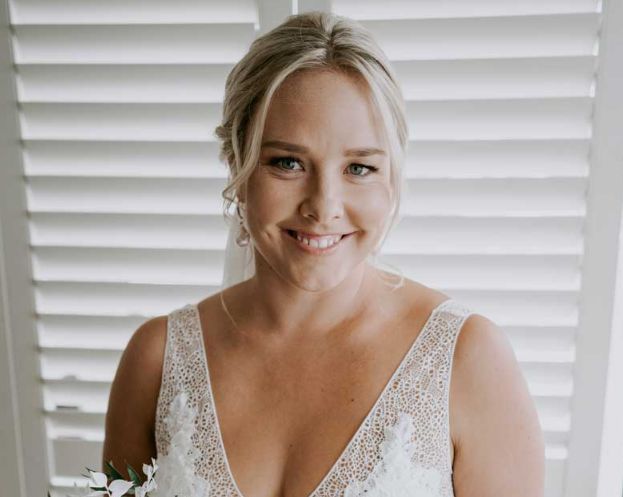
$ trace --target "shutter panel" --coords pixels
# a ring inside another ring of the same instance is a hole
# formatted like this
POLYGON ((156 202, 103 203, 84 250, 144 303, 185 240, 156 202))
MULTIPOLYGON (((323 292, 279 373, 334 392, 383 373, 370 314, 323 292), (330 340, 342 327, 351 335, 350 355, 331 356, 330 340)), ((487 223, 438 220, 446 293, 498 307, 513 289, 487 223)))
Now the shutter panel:
MULTIPOLYGON (((74 0, 13 0, 11 15, 30 226, 46 429, 49 438, 51 482, 57 496, 68 491, 86 465, 98 468, 108 391, 119 357, 132 332, 146 319, 204 297, 220 285, 226 236, 220 193, 225 184, 226 170, 218 161, 213 129, 218 121, 226 75, 259 31, 263 0, 164 1, 112 0, 99 4, 74 0)), ((394 64, 407 98, 411 140, 406 172, 409 194, 402 203, 403 219, 384 247, 385 260, 415 279, 438 288, 495 320, 508 334, 536 402, 547 445, 546 496, 562 496, 572 394, 586 190, 601 4, 589 0, 433 2, 402 0, 332 0, 333 11, 361 20, 374 34, 394 64)))
POLYGON ((121 353, 134 330, 146 319, 200 299, 220 286, 227 231, 221 215, 221 193, 227 171, 218 161, 218 147, 213 131, 220 118, 225 79, 233 64, 246 52, 259 24, 256 0, 214 1, 186 0, 175 4, 164 0, 88 2, 64 0, 50 4, 43 0, 16 0, 11 7, 11 16, 30 227, 45 422, 48 440, 52 495, 66 495, 87 466, 99 469, 109 388, 121 353))
POLYGON ((546 497, 562 496, 569 435, 572 428, 570 406, 573 394, 573 377, 585 211, 585 194, 589 178, 588 159, 601 7, 598 2, 565 0, 545 2, 476 1, 410 2, 395 0, 333 0, 333 11, 359 20, 372 31, 392 61, 401 80, 408 107, 410 130, 410 150, 406 167, 410 194, 403 204, 403 219, 385 245, 386 260, 404 270, 407 276, 443 290, 497 322, 509 337, 536 404, 546 443, 546 497))

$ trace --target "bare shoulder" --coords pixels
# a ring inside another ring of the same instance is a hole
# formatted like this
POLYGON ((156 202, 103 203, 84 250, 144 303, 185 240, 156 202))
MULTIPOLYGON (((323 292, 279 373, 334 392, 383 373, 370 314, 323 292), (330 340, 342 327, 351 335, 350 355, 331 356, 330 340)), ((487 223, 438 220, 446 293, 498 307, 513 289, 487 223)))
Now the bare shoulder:
POLYGON ((122 393, 134 393, 139 394, 145 386, 159 387, 163 363, 167 329, 168 316, 157 316, 144 322, 134 331, 121 357, 112 386, 111 395, 122 393))
POLYGON ((454 355, 451 383, 451 402, 450 415, 454 448, 453 478, 456 497, 475 495, 486 497, 501 495, 529 497, 542 497, 544 493, 544 443, 537 410, 511 344, 504 331, 488 318, 479 314, 471 314, 465 321, 457 339, 454 355))
POLYGON ((168 317, 164 314, 150 319, 141 324, 133 334, 125 350, 124 354, 131 355, 133 359, 144 362, 143 366, 161 368, 166 341, 168 317))
POLYGON ((405 277, 403 294, 406 298, 407 307, 412 313, 419 314, 424 318, 428 316, 432 310, 444 301, 450 299, 448 295, 440 291, 405 277))
POLYGON ((146 321, 137 328, 128 343, 121 357, 111 388, 106 416, 106 426, 103 455, 103 461, 112 461, 119 469, 126 468, 125 460, 135 467, 141 467, 142 463, 150 461, 150 457, 156 457, 154 430, 157 400, 159 393, 163 367, 167 328, 167 316, 157 316, 146 321))

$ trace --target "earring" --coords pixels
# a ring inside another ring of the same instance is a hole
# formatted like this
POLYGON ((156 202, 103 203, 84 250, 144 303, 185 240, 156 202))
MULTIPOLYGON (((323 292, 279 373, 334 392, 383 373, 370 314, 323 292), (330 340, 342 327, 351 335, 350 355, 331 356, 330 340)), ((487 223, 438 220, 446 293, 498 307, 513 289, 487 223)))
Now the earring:
POLYGON ((239 221, 239 234, 236 239, 236 244, 241 247, 245 247, 249 244, 250 238, 249 234, 244 226, 243 221, 243 217, 240 212, 239 203, 236 207, 236 213, 238 217, 239 221))

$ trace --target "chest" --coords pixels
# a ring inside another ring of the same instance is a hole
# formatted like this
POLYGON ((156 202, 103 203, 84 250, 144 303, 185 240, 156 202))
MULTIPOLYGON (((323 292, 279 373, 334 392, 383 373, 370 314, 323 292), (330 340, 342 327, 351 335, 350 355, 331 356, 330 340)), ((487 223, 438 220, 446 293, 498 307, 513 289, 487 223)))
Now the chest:
MULTIPOLYGON (((452 487, 447 400, 449 392, 450 350, 468 309, 443 303, 417 312, 428 320, 414 319, 406 327, 390 326, 392 334, 356 333, 352 341, 342 332, 336 341, 326 339, 256 350, 231 345, 211 335, 220 329, 214 320, 203 323, 197 306, 190 305, 173 312, 168 319, 167 344, 155 429, 156 447, 167 474, 192 473, 193 485, 211 485, 210 497, 379 497, 379 489, 394 489, 386 495, 417 495, 452 496, 452 487)), ((207 492, 194 490, 189 493, 207 497, 207 492)))
POLYGON ((218 417, 222 447, 233 480, 244 497, 279 496, 307 497, 312 495, 339 464, 346 459, 346 449, 365 431, 364 422, 370 420, 370 415, 396 394, 391 383, 422 329, 423 323, 419 326, 398 326, 383 335, 369 337, 362 342, 323 343, 299 343, 292 347, 262 352, 212 345, 206 352, 215 412, 218 417))

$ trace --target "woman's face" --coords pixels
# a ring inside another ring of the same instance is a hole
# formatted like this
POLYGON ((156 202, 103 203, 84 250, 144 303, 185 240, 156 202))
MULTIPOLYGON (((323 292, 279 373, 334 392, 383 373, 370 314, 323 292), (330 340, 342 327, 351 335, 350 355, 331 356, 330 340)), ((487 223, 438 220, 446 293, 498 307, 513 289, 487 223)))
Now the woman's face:
POLYGON ((271 102, 264 128, 259 163, 249 180, 246 201, 246 217, 256 250, 256 264, 268 265, 283 278, 299 287, 312 291, 326 290, 337 285, 363 263, 381 237, 391 209, 391 192, 389 151, 382 138, 382 129, 375 119, 367 88, 363 82, 345 74, 324 70, 308 70, 294 73, 281 86, 271 102), (347 235, 334 246, 322 250, 323 244, 334 242, 326 238, 314 239, 313 235, 347 235), (311 239, 311 246, 297 240, 290 229, 311 239), (319 247, 312 247, 318 241, 319 247))

